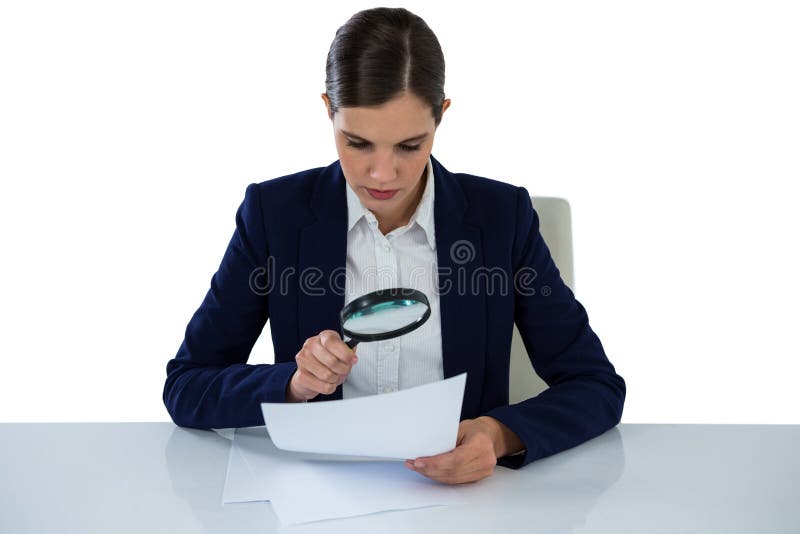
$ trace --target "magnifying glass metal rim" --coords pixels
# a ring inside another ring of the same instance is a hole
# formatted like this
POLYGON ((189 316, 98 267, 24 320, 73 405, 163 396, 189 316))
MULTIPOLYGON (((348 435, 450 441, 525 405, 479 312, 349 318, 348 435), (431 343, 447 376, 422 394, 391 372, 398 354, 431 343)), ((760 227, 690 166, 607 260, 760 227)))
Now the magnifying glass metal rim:
POLYGON ((409 288, 389 288, 391 289, 378 290, 359 297, 346 305, 340 312, 340 322, 342 326, 343 333, 351 339, 347 343, 351 348, 359 342, 381 341, 403 335, 416 329, 429 318, 431 311, 430 304, 424 292, 409 288), (345 319, 357 311, 382 303, 393 301, 402 298, 418 301, 425 304, 427 308, 424 314, 417 320, 399 329, 375 334, 363 334, 352 332, 344 327, 345 319))

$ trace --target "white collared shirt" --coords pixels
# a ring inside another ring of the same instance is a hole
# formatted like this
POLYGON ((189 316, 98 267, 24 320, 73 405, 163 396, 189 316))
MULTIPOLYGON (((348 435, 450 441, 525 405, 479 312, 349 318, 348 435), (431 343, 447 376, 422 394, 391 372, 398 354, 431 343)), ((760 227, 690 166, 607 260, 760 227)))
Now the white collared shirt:
POLYGON ((374 214, 365 208, 349 185, 346 185, 347 195, 348 223, 345 298, 346 304, 364 294, 380 289, 407 287, 422 291, 429 299, 432 314, 423 325, 412 332, 393 339, 377 342, 360 342, 357 349, 358 360, 343 385, 343 399, 391 392, 444 379, 439 300, 436 288, 437 265, 434 220, 434 175, 430 156, 427 167, 427 181, 419 205, 407 224, 384 235, 380 231, 374 214))

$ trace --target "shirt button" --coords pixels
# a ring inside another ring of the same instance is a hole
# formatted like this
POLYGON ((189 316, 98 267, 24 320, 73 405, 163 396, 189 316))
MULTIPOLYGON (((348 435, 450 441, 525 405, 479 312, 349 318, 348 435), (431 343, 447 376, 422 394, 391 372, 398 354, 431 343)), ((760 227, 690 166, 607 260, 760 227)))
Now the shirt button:
POLYGON ((389 252, 391 251, 391 247, 388 245, 384 245, 384 250, 385 252, 389 252))
POLYGON ((386 345, 385 347, 387 351, 394 351, 395 348, 394 345, 386 345))
POLYGON ((383 388, 383 393, 389 393, 394 391, 394 388, 388 386, 383 388))

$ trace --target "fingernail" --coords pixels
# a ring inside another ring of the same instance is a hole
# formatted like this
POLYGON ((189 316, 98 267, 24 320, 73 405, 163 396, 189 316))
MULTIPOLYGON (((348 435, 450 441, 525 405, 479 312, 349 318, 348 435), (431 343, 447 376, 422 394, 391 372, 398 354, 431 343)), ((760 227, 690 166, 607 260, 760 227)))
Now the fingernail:
POLYGON ((414 466, 417 468, 424 468, 425 466, 424 462, 418 460, 414 462, 414 466))

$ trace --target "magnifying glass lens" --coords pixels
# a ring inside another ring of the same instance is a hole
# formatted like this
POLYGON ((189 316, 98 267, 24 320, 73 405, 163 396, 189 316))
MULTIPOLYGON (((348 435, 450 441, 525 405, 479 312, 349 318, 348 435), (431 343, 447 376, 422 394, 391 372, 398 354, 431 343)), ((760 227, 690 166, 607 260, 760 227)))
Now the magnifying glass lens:
POLYGON ((430 308, 428 299, 421 291, 405 288, 396 288, 385 290, 379 290, 360 297, 346 305, 341 312, 340 316, 343 332, 352 339, 346 343, 352 347, 360 341, 378 341, 393 338, 409 332, 421 326, 430 316, 430 308))
POLYGON ((375 304, 368 308, 354 312, 345 321, 344 326, 348 331, 358 334, 376 334, 400 330, 420 320, 428 309, 423 303, 407 300, 375 304))

